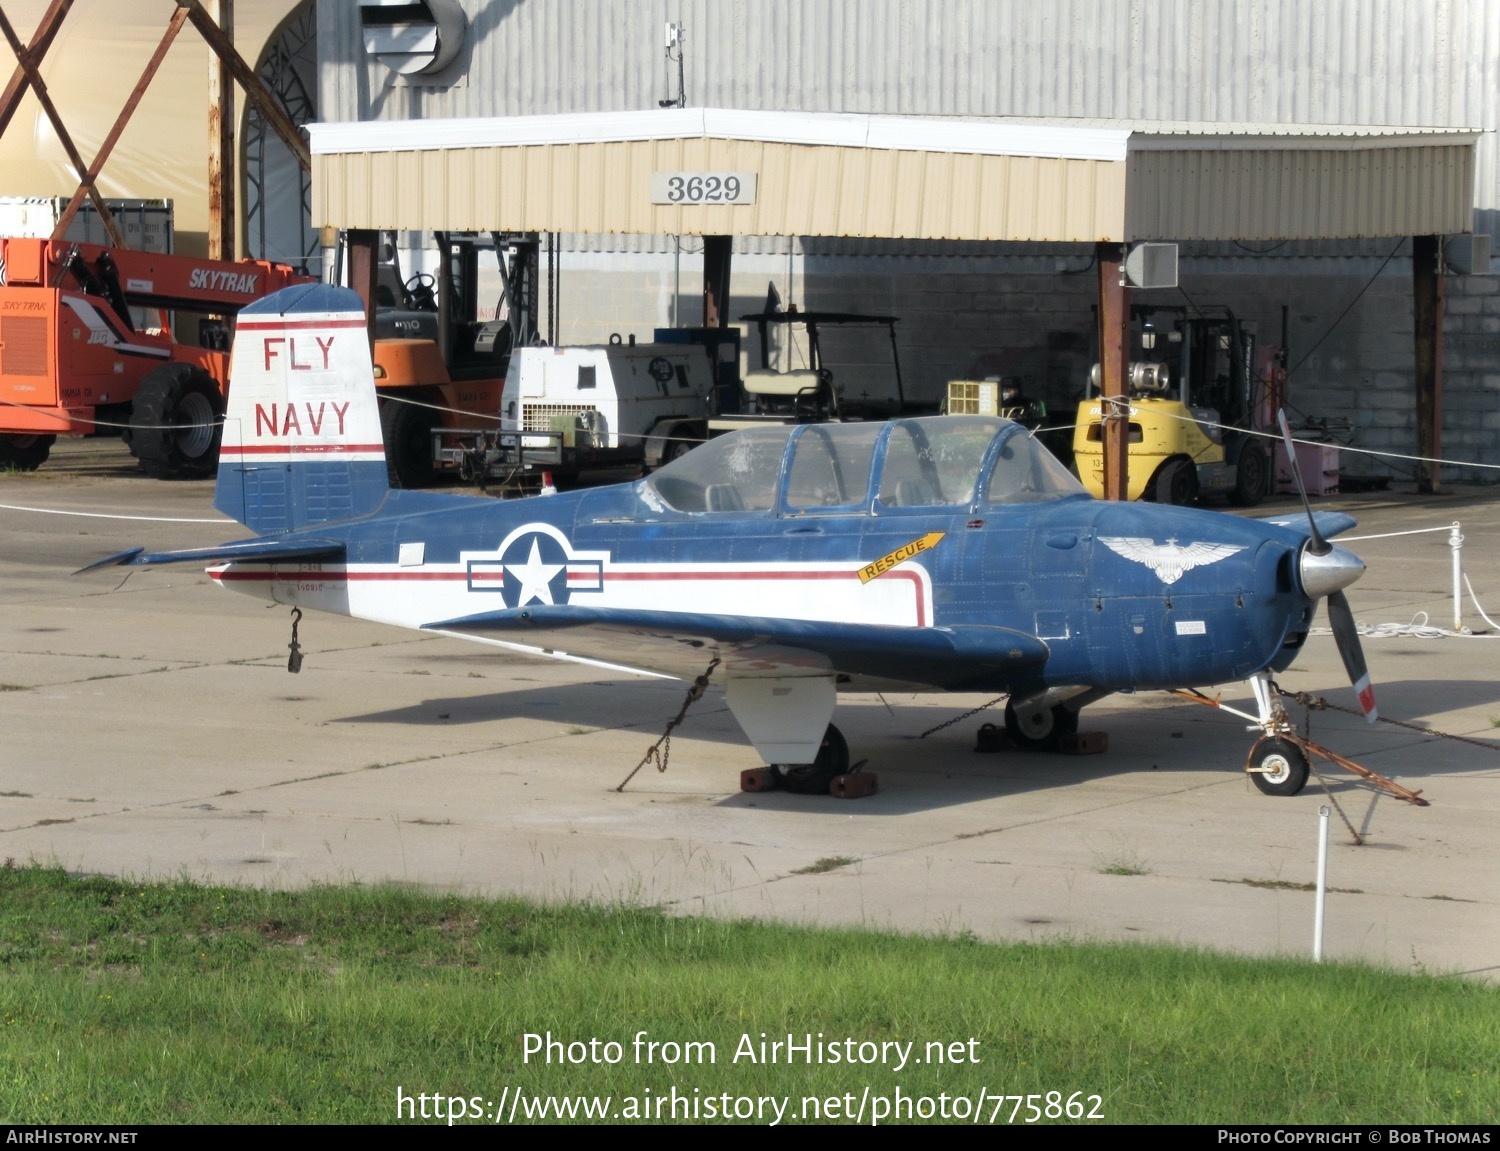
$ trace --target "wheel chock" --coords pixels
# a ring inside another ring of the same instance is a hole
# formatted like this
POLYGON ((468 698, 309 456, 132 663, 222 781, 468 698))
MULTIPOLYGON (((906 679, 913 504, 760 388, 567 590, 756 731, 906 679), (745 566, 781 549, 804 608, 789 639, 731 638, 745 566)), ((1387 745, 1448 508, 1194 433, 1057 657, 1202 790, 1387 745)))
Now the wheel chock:
POLYGON ((1060 753, 1070 755, 1083 755, 1098 754, 1108 751, 1108 736, 1106 732, 1095 732, 1081 732, 1066 734, 1059 738, 1058 747, 1060 753))
POLYGON ((829 790, 831 795, 838 798, 853 799, 875 794, 877 790, 877 777, 874 773, 861 772, 836 776, 831 781, 829 790))
POLYGON ((979 728, 977 733, 975 751, 981 753, 997 753, 1001 751, 1004 745, 1005 736, 1004 729, 992 723, 986 723, 979 728))
POLYGON ((744 792, 764 792, 777 789, 779 785, 779 780, 773 770, 767 766, 743 770, 740 775, 740 789, 744 792))

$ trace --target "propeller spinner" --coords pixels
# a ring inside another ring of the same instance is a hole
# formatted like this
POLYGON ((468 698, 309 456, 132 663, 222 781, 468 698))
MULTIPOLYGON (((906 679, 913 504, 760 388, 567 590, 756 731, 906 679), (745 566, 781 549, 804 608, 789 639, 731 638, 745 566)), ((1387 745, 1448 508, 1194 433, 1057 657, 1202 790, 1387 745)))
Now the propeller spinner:
POLYGON ((1287 419, 1283 409, 1277 416, 1294 481, 1308 517, 1310 536, 1300 559, 1300 575, 1304 590, 1312 597, 1326 597, 1328 614, 1336 645, 1367 721, 1373 724, 1378 717, 1374 694, 1352 610, 1343 589, 1357 580, 1364 573, 1365 565, 1354 553, 1332 544, 1322 535, 1312 511, 1303 481, 1287 419))

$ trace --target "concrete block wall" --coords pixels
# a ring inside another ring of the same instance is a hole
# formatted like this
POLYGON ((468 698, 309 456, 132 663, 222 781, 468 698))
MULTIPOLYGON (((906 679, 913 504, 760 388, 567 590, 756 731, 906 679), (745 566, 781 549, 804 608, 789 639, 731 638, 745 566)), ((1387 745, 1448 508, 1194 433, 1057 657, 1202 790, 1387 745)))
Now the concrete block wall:
MULTIPOLYGON (((1074 245, 1019 256, 818 254, 735 255, 730 314, 735 317, 762 310, 768 281, 799 308, 895 315, 906 396, 934 402, 945 394, 948 379, 1021 376, 1028 394, 1046 401, 1056 423, 1069 419, 1095 359, 1096 276, 1090 247, 1074 245)), ((1185 259, 1179 290, 1132 293, 1135 303, 1225 305, 1256 327, 1261 344, 1281 344, 1284 306, 1291 373, 1287 392, 1293 422, 1327 423, 1333 436, 1353 448, 1413 455, 1416 451, 1411 260, 1399 253, 1391 259, 1363 254, 1343 258, 1185 259)), ((674 297, 681 324, 701 323, 701 257, 686 250, 679 264, 670 255, 635 253, 564 253, 560 326, 564 342, 602 342, 615 332, 647 340, 653 327, 670 324, 674 297)), ((1443 459, 1500 465, 1500 276, 1446 278, 1443 459)), ((884 335, 871 332, 868 364, 856 364, 837 381, 847 394, 880 394, 888 375, 884 335)), ((1350 452, 1342 462, 1346 472, 1411 477, 1413 462, 1350 452)), ((1448 482, 1500 482, 1500 472, 1460 466, 1442 470, 1448 482)), ((745 350, 756 357, 752 333, 745 350)))

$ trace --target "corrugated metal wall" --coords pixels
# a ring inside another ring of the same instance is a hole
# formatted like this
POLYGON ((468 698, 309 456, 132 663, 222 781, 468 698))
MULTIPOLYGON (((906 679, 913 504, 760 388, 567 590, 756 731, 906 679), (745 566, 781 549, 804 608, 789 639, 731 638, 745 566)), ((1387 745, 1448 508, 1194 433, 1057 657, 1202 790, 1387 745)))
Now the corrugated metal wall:
POLYGON ((1473 156, 1469 146, 1436 146, 1386 150, 1351 148, 1316 153, 1284 149, 1146 150, 1131 154, 1127 236, 1176 240, 1278 240, 1284 237, 1341 236, 1383 237, 1466 231, 1472 214, 1473 156))
MULTIPOLYGON (((446 117, 650 108, 676 93, 676 70, 663 59, 662 30, 668 20, 684 25, 686 93, 689 105, 919 114, 1066 116, 1195 120, 1500 127, 1500 0, 1047 0, 665 0, 462 0, 471 20, 466 76, 449 89, 407 87, 364 58, 356 6, 346 0, 318 0, 319 40, 324 67, 321 106, 325 119, 446 117)), ((1494 136, 1480 145, 1477 202, 1481 209, 1500 209, 1494 136)))

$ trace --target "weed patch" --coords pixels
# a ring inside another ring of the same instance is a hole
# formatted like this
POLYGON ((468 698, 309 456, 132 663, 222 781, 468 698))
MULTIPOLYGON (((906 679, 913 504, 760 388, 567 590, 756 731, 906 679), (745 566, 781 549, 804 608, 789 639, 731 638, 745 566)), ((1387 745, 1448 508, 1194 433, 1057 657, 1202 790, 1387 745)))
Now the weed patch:
POLYGON ((820 874, 834 871, 858 862, 857 857, 843 856, 824 857, 804 867, 792 870, 791 874, 797 875, 820 874))

